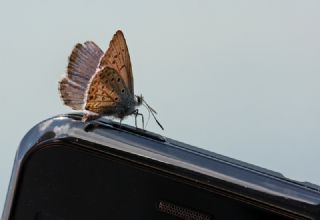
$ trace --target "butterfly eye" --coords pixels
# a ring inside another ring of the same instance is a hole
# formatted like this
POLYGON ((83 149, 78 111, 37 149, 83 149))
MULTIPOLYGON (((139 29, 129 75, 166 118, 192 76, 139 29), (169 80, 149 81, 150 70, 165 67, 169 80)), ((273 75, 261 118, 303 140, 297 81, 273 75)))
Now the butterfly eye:
POLYGON ((119 79, 118 77, 117 82, 120 82, 120 78, 119 79))
POLYGON ((116 97, 115 100, 116 102, 118 99, 118 97, 116 97))
POLYGON ((121 91, 123 94, 125 90, 123 89, 121 91))

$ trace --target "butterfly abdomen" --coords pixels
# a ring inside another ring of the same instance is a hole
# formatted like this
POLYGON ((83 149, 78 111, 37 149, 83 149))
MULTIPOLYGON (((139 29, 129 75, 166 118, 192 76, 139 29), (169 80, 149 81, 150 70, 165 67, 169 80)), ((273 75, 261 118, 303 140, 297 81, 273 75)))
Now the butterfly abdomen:
POLYGON ((59 83, 59 90, 63 101, 65 105, 69 106, 75 110, 82 110, 84 105, 85 100, 85 93, 92 75, 96 72, 100 59, 103 55, 103 52, 94 42, 88 41, 83 44, 77 44, 72 51, 71 56, 70 54, 67 70, 67 76, 62 79, 59 83))

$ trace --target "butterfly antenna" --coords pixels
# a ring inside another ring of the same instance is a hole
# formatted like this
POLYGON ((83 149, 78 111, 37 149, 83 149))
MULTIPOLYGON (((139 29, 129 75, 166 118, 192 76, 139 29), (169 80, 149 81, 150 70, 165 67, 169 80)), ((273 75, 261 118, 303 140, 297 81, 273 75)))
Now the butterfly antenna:
POLYGON ((148 109, 154 113, 154 114, 158 114, 157 113, 151 106, 147 104, 147 103, 143 98, 143 101, 148 109))
POLYGON ((162 130, 164 130, 164 128, 163 127, 157 119, 155 115, 156 114, 158 113, 151 107, 147 104, 145 100, 142 101, 146 104, 146 106, 147 108, 157 123, 162 130))
POLYGON ((148 117, 147 122, 145 127, 147 127, 148 124, 150 119, 150 109, 143 103, 142 103, 145 108, 146 106, 146 108, 148 111, 148 117))

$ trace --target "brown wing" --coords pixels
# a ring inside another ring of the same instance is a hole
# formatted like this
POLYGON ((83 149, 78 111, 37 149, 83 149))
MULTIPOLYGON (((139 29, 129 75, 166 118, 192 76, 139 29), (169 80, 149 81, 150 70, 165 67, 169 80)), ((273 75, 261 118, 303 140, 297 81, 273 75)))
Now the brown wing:
POLYGON ((108 115, 112 115, 117 113, 117 108, 121 102, 125 101, 125 97, 129 97, 129 92, 126 86, 123 81, 115 70, 109 67, 104 68, 99 70, 93 77, 89 85, 86 96, 86 100, 85 109, 99 114, 108 115))
POLYGON ((111 41, 108 49, 101 59, 100 62, 99 66, 101 69, 105 67, 110 67, 116 70, 118 74, 119 74, 132 95, 134 94, 134 87, 132 71, 131 63, 128 48, 123 34, 119 29, 114 35, 111 41))
POLYGON ((95 72, 98 65, 103 52, 94 42, 88 41, 83 44, 77 44, 72 51, 70 56, 66 75, 59 83, 59 89, 63 102, 67 105, 76 110, 80 110, 83 108, 85 93, 90 79, 95 72))

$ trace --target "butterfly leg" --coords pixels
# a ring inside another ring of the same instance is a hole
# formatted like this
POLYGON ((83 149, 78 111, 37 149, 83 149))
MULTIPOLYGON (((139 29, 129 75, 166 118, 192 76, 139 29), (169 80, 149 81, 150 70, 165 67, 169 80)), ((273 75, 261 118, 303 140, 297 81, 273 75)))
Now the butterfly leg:
POLYGON ((137 125, 137 115, 135 113, 135 127, 138 128, 137 125))
POLYGON ((138 110, 136 110, 134 111, 135 119, 135 124, 136 128, 138 128, 137 123, 137 118, 138 110))
POLYGON ((145 130, 144 121, 144 115, 141 113, 137 113, 141 116, 142 120, 142 126, 143 130, 145 130))
POLYGON ((133 113, 134 113, 135 117, 135 124, 136 128, 138 128, 137 123, 137 117, 138 115, 141 116, 142 120, 142 129, 144 130, 145 129, 144 124, 144 116, 141 112, 140 114, 137 108, 133 113))

